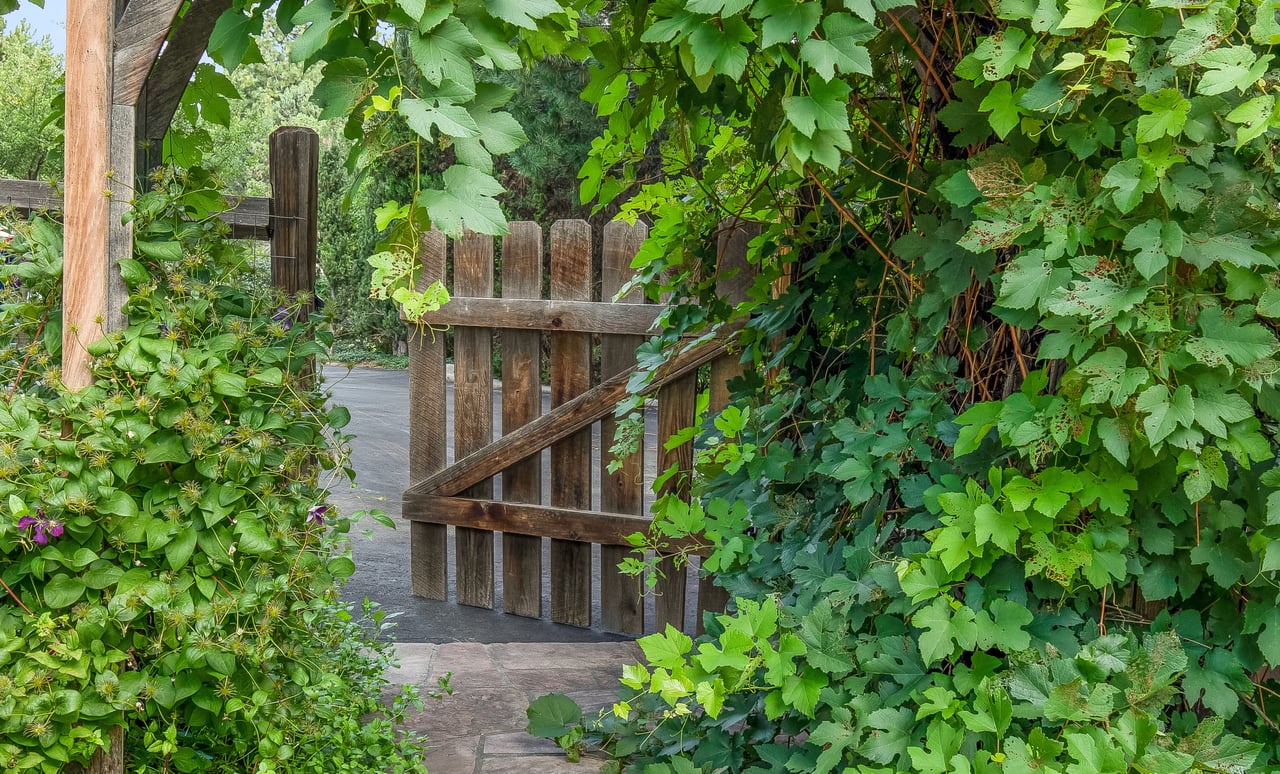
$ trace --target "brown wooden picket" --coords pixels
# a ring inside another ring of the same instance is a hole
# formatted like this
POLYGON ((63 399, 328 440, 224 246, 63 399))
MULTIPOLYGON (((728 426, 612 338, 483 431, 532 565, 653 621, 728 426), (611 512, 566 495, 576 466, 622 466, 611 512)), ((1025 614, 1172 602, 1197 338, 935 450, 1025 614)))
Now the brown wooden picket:
MULTIPOLYGON (((501 539, 502 608, 509 613, 634 635, 672 625, 684 629, 688 587, 696 587, 700 609, 724 609, 724 594, 666 558, 653 605, 644 604, 641 579, 616 570, 630 550, 625 537, 647 527, 651 481, 645 478, 642 454, 627 458, 618 472, 607 471, 616 404, 627 396, 628 377, 636 370, 635 351, 661 310, 633 293, 613 301, 632 275, 630 265, 647 233, 645 226, 613 223, 604 229, 599 284, 593 288, 592 228, 585 221, 559 221, 548 231, 550 297, 543 299, 543 231, 534 223, 512 223, 495 262, 493 239, 473 234, 453 242, 453 300, 412 327, 410 359, 411 483, 404 496, 403 516, 412 522, 412 589, 417 595, 491 609, 495 600, 495 540, 501 539), (445 352, 441 327, 453 326, 454 398, 453 417, 445 417, 445 352), (496 339, 500 356, 502 434, 493 437, 493 348, 496 339), (549 348, 549 410, 543 411, 543 336, 549 348), (454 463, 446 467, 447 421, 454 423, 454 463), (592 428, 597 423, 602 450, 593 455, 592 428), (454 589, 448 588, 448 555, 454 555, 454 589), (494 500, 494 477, 501 476, 501 500, 494 500), (549 542, 550 568, 544 567, 544 539, 549 542), (492 298, 495 281, 501 284, 501 298, 492 298), (593 566, 593 544, 599 547, 599 562, 593 566), (593 482, 601 494, 593 509, 593 482), (601 612, 593 621, 593 594, 601 612), (591 384, 595 364, 600 383, 591 384)), ((694 422, 699 369, 708 365, 713 376, 712 401, 719 407, 728 397, 719 382, 740 372, 721 340, 709 340, 689 349, 664 366, 646 388, 658 405, 658 471, 676 463, 684 474, 670 479, 668 490, 687 497, 693 444, 666 449, 663 439, 694 422)), ((719 244, 723 266, 745 266, 746 230, 729 228, 719 244)), ((445 276, 446 240, 434 233, 426 242, 424 281, 445 276)), ((726 289, 738 301, 746 284, 726 289)))

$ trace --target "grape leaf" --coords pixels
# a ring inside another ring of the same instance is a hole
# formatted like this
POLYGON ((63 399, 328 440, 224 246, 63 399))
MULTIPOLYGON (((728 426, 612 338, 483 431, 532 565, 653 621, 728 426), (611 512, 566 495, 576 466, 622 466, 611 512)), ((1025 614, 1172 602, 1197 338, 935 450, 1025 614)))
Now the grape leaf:
POLYGON ((417 199, 419 205, 425 207, 433 225, 448 236, 459 237, 469 230, 484 234, 499 235, 507 233, 506 220, 495 197, 505 190, 492 176, 478 170, 460 165, 454 165, 443 173, 444 190, 426 189, 420 192, 417 199))

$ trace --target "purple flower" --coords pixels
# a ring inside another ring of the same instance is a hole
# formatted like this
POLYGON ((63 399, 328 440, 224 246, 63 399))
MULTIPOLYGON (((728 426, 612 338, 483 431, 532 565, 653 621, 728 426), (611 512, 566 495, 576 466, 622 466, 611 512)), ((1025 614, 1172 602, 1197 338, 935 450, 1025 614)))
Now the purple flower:
POLYGON ((64 531, 64 526, 59 520, 47 518, 42 509, 37 508, 36 516, 25 516, 19 519, 17 526, 23 530, 33 530, 32 540, 38 545, 43 546, 48 544, 50 537, 60 537, 64 531))
POLYGON ((330 509, 329 505, 321 504, 311 507, 308 511, 306 520, 308 524, 324 525, 324 517, 330 509))
POLYGON ((282 306, 280 306, 271 321, 283 323, 284 331, 290 331, 292 324, 292 316, 289 310, 282 306))

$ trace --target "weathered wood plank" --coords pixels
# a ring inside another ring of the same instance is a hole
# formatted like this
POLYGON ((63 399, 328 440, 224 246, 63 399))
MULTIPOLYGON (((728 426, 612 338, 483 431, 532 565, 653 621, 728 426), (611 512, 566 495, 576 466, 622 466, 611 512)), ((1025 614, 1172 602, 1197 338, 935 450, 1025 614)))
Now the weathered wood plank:
MULTIPOLYGON (((502 365, 502 430, 504 434, 528 424, 541 414, 541 335, 537 330, 501 330, 502 365)), ((506 612, 536 618, 542 617, 542 539, 538 536, 504 531, 502 539, 503 555, 503 607, 506 612)), ((540 298, 542 282, 542 232, 538 224, 526 222, 510 223, 510 233, 504 238, 502 246, 502 293, 504 298, 540 298)), ((542 501, 542 465, 538 456, 515 463, 502 472, 503 500, 510 502, 540 505, 542 501)))
MULTIPOLYGON (((445 469, 447 462, 445 353, 444 336, 423 327, 414 326, 409 329, 409 358, 410 400, 409 411, 410 441, 409 472, 411 485, 445 469)), ((447 529, 444 525, 412 522, 410 536, 411 590, 414 595, 439 600, 448 598, 447 568, 447 529)), ((422 235, 420 255, 423 267, 418 289, 424 289, 433 282, 444 279, 447 240, 441 232, 432 231, 422 235)))
POLYGON ((267 240, 270 236, 270 225, 271 199, 267 197, 245 197, 238 200, 233 208, 220 214, 219 218, 231 226, 231 237, 237 239, 248 239, 267 240))
MULTIPOLYGON (((553 621, 583 627, 591 626, 592 557, 590 543, 553 539, 551 546, 551 617, 553 621)), ((551 295, 552 299, 589 300, 591 293, 591 227, 584 221, 557 221, 551 228, 551 295)), ((585 427, 551 446, 551 505, 587 510, 591 508, 591 432, 585 427)), ((590 389, 590 335, 586 333, 556 332, 551 334, 551 399, 553 408, 564 404, 590 389)))
POLYGON ((196 67, 205 54, 211 34, 219 16, 232 6, 232 0, 193 0, 178 22, 164 49, 151 69, 145 85, 145 95, 139 97, 138 104, 145 108, 140 114, 139 139, 149 142, 150 146, 141 165, 145 171, 163 162, 161 143, 196 67))
MULTIPOLYGON (((468 525, 509 534, 550 537, 560 540, 618 546, 626 543, 626 536, 647 529, 651 519, 644 516, 511 502, 415 494, 405 494, 403 506, 403 518, 415 524, 446 525, 468 525)), ((700 544, 694 540, 674 541, 673 546, 697 550, 700 544)))
POLYGON ((169 33, 183 0, 130 0, 115 28, 114 74, 113 101, 115 105, 136 106, 143 88, 164 42, 169 33))
MULTIPOLYGON (((688 499, 693 456, 692 441, 668 450, 667 441, 671 436, 692 424, 695 417, 697 392, 695 372, 681 377, 665 387, 658 394, 658 469, 660 475, 674 465, 679 472, 664 483, 660 495, 673 495, 682 499, 688 499)), ((687 584, 686 567, 678 567, 672 557, 664 557, 659 564, 660 577, 655 588, 655 631, 662 631, 668 623, 678 629, 684 630, 687 584)))
MULTIPOLYGON (((628 546, 601 545, 601 626, 606 630, 638 635, 643 633, 642 577, 620 573, 618 566, 632 550, 628 546)), ((601 423, 601 510, 644 516, 643 437, 636 453, 621 460, 621 468, 612 474, 608 469, 612 459, 608 451, 616 430, 616 422, 612 416, 605 416, 601 423)), ((602 300, 612 299, 632 276, 631 261, 647 235, 647 229, 642 223, 632 226, 620 221, 609 223, 604 232, 601 276, 602 300)), ((644 339, 640 336, 605 335, 601 342, 601 378, 605 379, 624 372, 635 364, 635 351, 644 339)), ((640 306, 642 299, 637 290, 613 304, 612 314, 617 315, 633 305, 655 313, 661 309, 656 306, 640 306)))
POLYGON ((111 53, 113 45, 114 7, 99 0, 69 0, 67 7, 66 88, 65 137, 75 162, 67 165, 64 223, 63 348, 62 377, 69 389, 80 389, 92 383, 87 346, 102 337, 109 293, 109 245, 110 199, 105 194, 109 186, 111 123, 111 53))
MULTIPOLYGON (((455 458, 461 458, 490 444, 493 437, 492 331, 486 328, 461 328, 454 332, 454 439, 455 458)), ((457 602, 471 606, 492 608, 494 595, 494 536, 492 531, 459 527, 455 535, 457 564, 456 582, 457 602)), ((493 236, 470 234, 454 242, 454 288, 460 293, 476 298, 492 294, 494 272, 493 236)), ((487 478, 464 490, 464 496, 488 499, 493 496, 492 480, 487 478)))
POLYGON ((22 212, 39 211, 61 211, 64 203, 62 194, 57 187, 43 180, 0 179, 0 206, 22 212))
MULTIPOLYGON (((717 245, 717 293, 724 300, 736 304, 746 301, 755 276, 754 267, 747 262, 747 249, 750 241, 760 233, 760 225, 746 223, 733 219, 724 223, 717 245)), ((709 411, 714 413, 722 410, 730 401, 729 382, 743 374, 745 367, 737 355, 727 355, 712 362, 709 383, 709 411)), ((727 608, 728 592, 715 584, 713 578, 705 572, 699 572, 698 613, 696 620, 696 631, 700 636, 704 631, 704 617, 706 612, 721 613, 727 608)))
MULTIPOLYGON (((612 412, 617 403, 628 394, 628 382, 635 371, 633 367, 545 414, 527 425, 499 439, 489 446, 457 461, 446 469, 422 479, 409 488, 405 494, 425 494, 454 495, 472 484, 495 475, 511 465, 584 428, 612 412)), ((700 343, 674 358, 659 370, 653 380, 640 389, 640 394, 650 394, 726 352, 723 340, 711 339, 700 343)))
POLYGON ((438 310, 424 315, 420 323, 437 326, 509 328, 572 332, 643 335, 649 332, 662 309, 658 306, 637 304, 624 306, 591 301, 533 300, 510 298, 472 298, 459 295, 452 298, 438 310))

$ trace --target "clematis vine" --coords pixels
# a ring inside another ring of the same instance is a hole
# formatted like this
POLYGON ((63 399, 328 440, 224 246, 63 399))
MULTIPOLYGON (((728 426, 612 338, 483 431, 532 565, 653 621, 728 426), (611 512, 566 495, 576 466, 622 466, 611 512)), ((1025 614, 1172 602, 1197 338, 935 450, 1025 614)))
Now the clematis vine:
POLYGON ((320 525, 324 525, 324 517, 328 512, 330 507, 324 504, 320 504, 311 507, 308 511, 306 522, 309 524, 320 525))
POLYGON ((25 516, 19 519, 17 525, 19 529, 32 531, 31 539, 38 545, 43 546, 47 545, 51 537, 60 537, 64 531, 64 525, 58 520, 46 517, 43 509, 37 508, 35 516, 25 516))

